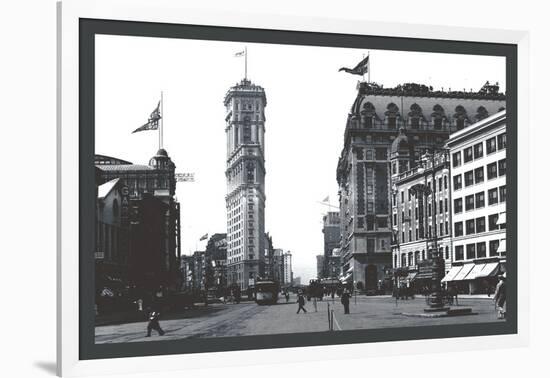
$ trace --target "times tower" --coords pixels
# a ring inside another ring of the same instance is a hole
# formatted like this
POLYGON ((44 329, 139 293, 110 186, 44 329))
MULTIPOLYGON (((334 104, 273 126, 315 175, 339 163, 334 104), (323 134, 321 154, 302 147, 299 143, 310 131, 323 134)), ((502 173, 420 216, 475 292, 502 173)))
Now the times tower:
POLYGON ((264 110, 267 103, 264 89, 245 78, 241 82, 230 88, 225 97, 224 104, 226 108, 225 129, 227 144, 226 167, 225 171, 227 187, 226 201, 227 221, 227 270, 228 284, 237 284, 243 291, 253 285, 257 279, 265 276, 265 251, 266 247, 265 226, 265 145, 264 141, 265 129, 265 115, 264 110))

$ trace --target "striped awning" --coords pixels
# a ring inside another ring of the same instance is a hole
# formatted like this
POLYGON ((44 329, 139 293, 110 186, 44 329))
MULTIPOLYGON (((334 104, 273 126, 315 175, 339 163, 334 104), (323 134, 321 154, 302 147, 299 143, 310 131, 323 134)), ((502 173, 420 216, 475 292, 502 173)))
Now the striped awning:
POLYGON ((459 266, 452 266, 450 270, 445 276, 442 280, 441 282, 444 282, 453 281, 454 279, 461 270, 464 267, 461 265, 459 266))
POLYGON ((480 263, 482 264, 474 264, 473 268, 470 271, 463 280, 475 280, 481 273, 484 268, 485 268, 486 264, 480 263))
POLYGON ((474 264, 472 263, 465 263, 462 268, 457 274, 454 278, 453 281, 461 281, 465 279, 465 278, 470 272, 474 267, 474 264))
POLYGON ((485 265, 481 272, 478 274, 477 278, 490 277, 494 276, 498 274, 500 265, 499 262, 493 262, 485 264, 485 265))

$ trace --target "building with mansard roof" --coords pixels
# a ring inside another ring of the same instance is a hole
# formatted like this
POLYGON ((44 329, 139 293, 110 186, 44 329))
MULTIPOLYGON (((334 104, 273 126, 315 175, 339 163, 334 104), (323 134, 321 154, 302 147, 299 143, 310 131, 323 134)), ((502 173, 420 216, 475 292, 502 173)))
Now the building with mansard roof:
POLYGON ((391 245, 393 236, 391 226, 391 173, 390 158, 391 148, 400 128, 406 129, 407 140, 398 139, 397 149, 410 149, 410 161, 406 168, 410 169, 425 151, 443 146, 451 133, 464 129, 504 108, 506 96, 500 92, 498 85, 485 84, 478 92, 439 90, 420 84, 406 84, 391 88, 385 88, 374 83, 359 82, 357 89, 357 95, 349 113, 344 133, 344 143, 337 167, 337 178, 339 189, 341 232, 342 281, 356 283, 361 282, 367 290, 376 288, 391 277, 392 263, 391 245))

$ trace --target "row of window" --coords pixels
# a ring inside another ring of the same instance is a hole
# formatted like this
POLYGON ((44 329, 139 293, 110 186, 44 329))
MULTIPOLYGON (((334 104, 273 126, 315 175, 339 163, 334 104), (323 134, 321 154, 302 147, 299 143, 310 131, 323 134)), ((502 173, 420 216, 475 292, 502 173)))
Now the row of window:
MULTIPOLYGON (((402 253, 400 258, 401 260, 401 267, 418 265, 421 261, 426 259, 425 249, 421 251, 423 252, 418 251, 405 253, 402 253)), ((439 254, 444 257, 445 260, 449 260, 449 248, 447 245, 445 248, 441 247, 439 249, 439 254)), ((394 266, 397 266, 397 255, 394 255, 394 266)), ((431 257, 431 253, 428 253, 428 259, 432 258, 431 257)))
POLYGON ((466 252, 463 245, 455 246, 455 261, 460 261, 465 259, 465 258, 469 260, 479 258, 494 257, 498 255, 497 251, 501 240, 490 240, 489 243, 489 250, 487 256, 487 243, 485 242, 472 243, 466 245, 466 252))
MULTIPOLYGON (((421 231, 418 227, 414 227, 415 233, 413 239, 412 228, 409 228, 408 235, 408 240, 406 237, 405 231, 401 231, 401 238, 400 242, 403 243, 421 240, 425 238, 425 237, 429 238, 433 237, 432 232, 432 226, 430 223, 428 226, 428 232, 426 236, 421 231)), ((445 236, 449 234, 449 225, 448 220, 444 222, 440 222, 438 226, 439 231, 438 232, 438 236, 445 236)))
POLYGON ((498 225, 497 222, 498 222, 499 214, 488 215, 488 230, 486 224, 486 220, 485 216, 458 222, 454 222, 454 237, 477 234, 500 229, 505 229, 505 224, 498 225))
MULTIPOLYGON (((468 147, 459 152, 453 153, 452 160, 453 167, 459 167, 464 161, 464 164, 483 157, 484 155, 484 147, 483 142, 481 142, 474 145, 475 146, 468 147)), ((486 154, 488 155, 495 152, 506 148, 506 134, 504 133, 494 137, 490 138, 485 141, 486 154)))
MULTIPOLYGON (((463 174, 460 174, 453 176, 453 185, 454 191, 460 190, 463 186, 463 182, 462 178, 464 177, 464 187, 468 187, 477 184, 485 182, 485 167, 482 166, 473 170, 468 171, 463 174)), ((487 180, 489 180, 502 176, 506 175, 506 159, 502 159, 497 162, 490 163, 486 166, 487 176, 487 180)))
MULTIPOLYGON (((454 214, 457 214, 463 212, 463 210, 468 211, 485 207, 485 192, 483 191, 467 196, 463 198, 458 198, 454 200, 454 214)), ((506 202, 506 186, 499 186, 501 187, 489 189, 487 193, 488 195, 488 205, 494 205, 500 203, 506 202)))

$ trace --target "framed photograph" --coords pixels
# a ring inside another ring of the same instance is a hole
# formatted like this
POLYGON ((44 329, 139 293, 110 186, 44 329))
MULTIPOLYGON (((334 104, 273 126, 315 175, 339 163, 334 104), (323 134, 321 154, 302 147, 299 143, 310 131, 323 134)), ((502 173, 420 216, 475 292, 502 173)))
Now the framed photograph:
POLYGON ((266 359, 292 362, 308 360, 469 349, 525 343, 527 319, 526 274, 527 258, 526 217, 520 201, 526 180, 526 33, 275 16, 266 14, 222 13, 158 6, 153 2, 137 2, 130 7, 124 2, 65 1, 58 5, 58 163, 58 242, 58 373, 65 375, 135 372, 199 367, 214 356, 223 367, 245 365, 266 359))

